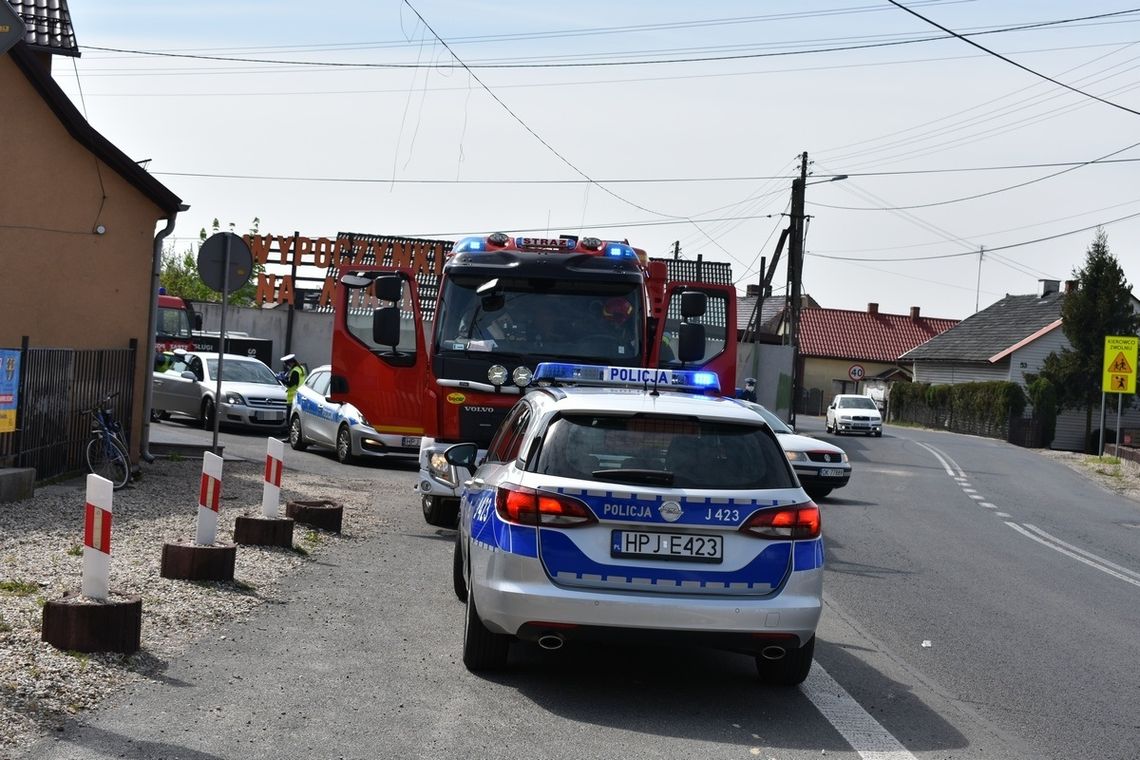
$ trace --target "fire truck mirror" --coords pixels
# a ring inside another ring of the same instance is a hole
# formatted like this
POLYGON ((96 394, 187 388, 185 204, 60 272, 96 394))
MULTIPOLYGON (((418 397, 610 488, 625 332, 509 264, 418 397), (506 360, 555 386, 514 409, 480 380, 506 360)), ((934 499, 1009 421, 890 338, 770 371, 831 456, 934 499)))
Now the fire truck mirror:
POLYGON ((705 315, 707 307, 707 297, 704 292, 696 291, 686 291, 681 294, 681 312, 683 318, 698 317, 705 315))
MULTIPOLYGON (((378 299, 394 303, 399 303, 401 299, 403 291, 403 280, 398 276, 385 276, 376 278, 374 285, 374 294, 378 299)), ((384 343, 384 345, 393 345, 395 344, 384 343)))
POLYGON ((676 357, 683 363, 694 362, 704 358, 705 350, 705 325, 685 322, 679 325, 679 344, 676 357))
POLYGON ((373 313, 373 342, 380 346, 388 346, 394 350, 398 346, 400 335, 400 311, 398 305, 376 309, 373 313))
POLYGON ((330 395, 336 395, 347 394, 349 390, 349 386, 346 376, 336 374, 332 374, 330 381, 330 386, 329 391, 330 395))

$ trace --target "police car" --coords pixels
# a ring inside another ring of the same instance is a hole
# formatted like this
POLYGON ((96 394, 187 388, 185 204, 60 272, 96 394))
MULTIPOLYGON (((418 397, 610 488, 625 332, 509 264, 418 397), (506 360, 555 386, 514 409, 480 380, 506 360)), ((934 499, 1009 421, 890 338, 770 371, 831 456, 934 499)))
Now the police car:
POLYGON ((731 399, 721 398, 715 373, 540 363, 532 387, 508 413, 478 466, 476 444, 459 444, 446 450, 447 461, 472 473, 462 492, 453 577, 456 595, 467 603, 462 660, 473 672, 504 667, 512 640, 531 641, 548 650, 576 641, 627 639, 648 642, 673 640, 736 651, 754 656, 761 679, 780 686, 801 683, 810 669, 821 606, 823 558, 820 511, 802 490, 775 436, 761 417, 731 399))

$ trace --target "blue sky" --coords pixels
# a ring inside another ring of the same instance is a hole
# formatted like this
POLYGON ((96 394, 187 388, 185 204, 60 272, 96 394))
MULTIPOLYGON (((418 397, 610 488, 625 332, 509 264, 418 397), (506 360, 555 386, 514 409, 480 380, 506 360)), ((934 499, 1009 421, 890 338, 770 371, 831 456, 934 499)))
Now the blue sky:
MULTIPOLYGON (((1140 12, 971 38, 1030 69, 1112 102, 1112 106, 1059 87, 954 38, 914 42, 943 32, 883 0, 773 0, 769 2, 447 2, 443 0, 307 3, 280 0, 183 3, 69 0, 82 58, 56 60, 55 77, 101 131, 192 206, 178 221, 176 247, 186 248, 215 217, 242 230, 257 216, 265 233, 329 236, 341 231, 454 238, 497 230, 595 234, 629 241, 655 255, 668 255, 677 240, 683 257, 731 262, 740 287, 756 281, 760 256, 772 257, 801 151, 811 158, 804 290, 826 307, 904 312, 916 305, 928 316, 962 318, 1008 294, 1034 292, 1039 277, 1066 279, 1081 264, 1093 231, 1063 234, 1140 212, 1139 147, 1115 154, 1116 163, 998 168, 1091 161, 1140 142, 1140 98, 1140 12), (417 17, 416 10, 448 45, 442 45, 417 17)), ((1129 11, 1128 2, 910 0, 905 5, 948 28, 965 33, 1129 11)), ((1106 224, 1110 247, 1130 277, 1137 277, 1140 218, 1106 224)), ((774 282, 781 290, 784 258, 774 282)))

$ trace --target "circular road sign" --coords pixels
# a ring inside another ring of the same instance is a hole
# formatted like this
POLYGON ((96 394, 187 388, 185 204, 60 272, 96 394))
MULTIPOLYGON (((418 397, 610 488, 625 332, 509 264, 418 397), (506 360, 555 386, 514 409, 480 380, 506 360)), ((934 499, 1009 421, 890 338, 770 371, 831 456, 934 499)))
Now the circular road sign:
POLYGON ((850 366, 848 373, 849 378, 854 381, 859 381, 863 379, 865 374, 865 371, 863 366, 859 364, 854 364, 850 366))
POLYGON ((232 232, 218 232, 208 238, 202 245, 198 253, 197 264, 198 271, 203 283, 213 290, 230 294, 241 288, 249 281, 253 264, 251 251, 243 239, 232 232), (228 245, 229 265, 228 277, 225 276, 225 264, 228 245))

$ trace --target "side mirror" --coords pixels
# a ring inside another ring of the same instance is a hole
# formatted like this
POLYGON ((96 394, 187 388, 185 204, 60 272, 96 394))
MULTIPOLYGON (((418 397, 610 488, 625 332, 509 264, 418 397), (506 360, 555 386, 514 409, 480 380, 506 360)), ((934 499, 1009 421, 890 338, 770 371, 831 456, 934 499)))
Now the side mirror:
POLYGON ((392 306, 376 309, 373 313, 373 342, 381 346, 389 346, 394 349, 399 344, 400 330, 400 310, 398 306, 392 306))
POLYGON ((403 284, 402 279, 398 276, 385 276, 376 278, 374 282, 374 295, 380 300, 397 303, 401 300, 403 292, 403 284))
POLYGON ((193 321, 193 329, 199 331, 203 331, 203 319, 201 314, 195 313, 193 321))
POLYGON ((481 310, 485 312, 493 312, 501 310, 505 304, 505 296, 501 289, 499 279, 495 278, 482 283, 475 291, 481 298, 481 310))
POLYGON ((472 475, 476 469, 475 461, 478 453, 478 446, 474 443, 462 443, 451 446, 444 451, 444 456, 447 462, 453 466, 466 468, 472 475))
POLYGON ((681 314, 683 318, 699 317, 704 315, 707 309, 707 296, 704 292, 696 291, 686 291, 681 294, 681 314))
POLYGON ((199 378, 191 371, 185 370, 180 373, 180 377, 184 379, 195 381, 199 378))
POLYGON ((348 394, 349 388, 347 378, 341 375, 333 374, 330 380, 330 386, 329 390, 330 394, 348 394))
POLYGON ((704 357, 706 345, 705 332, 705 326, 700 324, 686 322, 679 325, 679 342, 676 354, 679 361, 683 363, 689 363, 697 361, 704 357))
POLYGON ((334 400, 331 396, 326 395, 324 399, 326 403, 340 405, 344 403, 344 402, 334 400))

